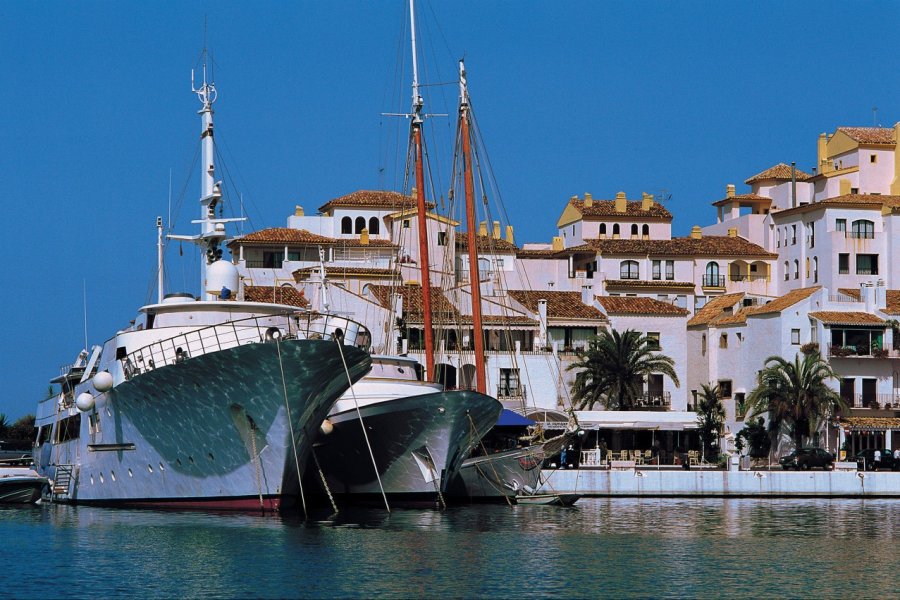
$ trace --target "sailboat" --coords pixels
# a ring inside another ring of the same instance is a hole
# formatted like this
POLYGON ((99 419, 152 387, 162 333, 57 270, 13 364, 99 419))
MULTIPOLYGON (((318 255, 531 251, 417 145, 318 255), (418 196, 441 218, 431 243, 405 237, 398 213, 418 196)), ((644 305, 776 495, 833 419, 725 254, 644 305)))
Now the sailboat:
MULTIPOLYGON (((502 410, 500 402, 486 395, 484 383, 476 390, 444 390, 443 385, 427 382, 435 376, 431 299, 431 267, 429 262, 422 133, 424 100, 420 93, 417 68, 414 1, 410 0, 410 11, 413 81, 413 100, 409 143, 414 159, 422 299, 424 310, 425 373, 423 378, 418 361, 404 356, 372 356, 373 370, 339 399, 330 412, 317 443, 315 456, 331 492, 358 500, 374 499, 381 495, 386 503, 442 502, 449 483, 455 479, 465 457, 469 456, 483 435, 497 420, 502 410)), ((320 259, 321 283, 324 299, 327 288, 324 265, 320 259)))
POLYGON ((287 304, 248 302, 235 299, 240 285, 235 265, 221 258, 226 224, 234 219, 215 218, 222 199, 221 182, 215 181, 213 107, 217 95, 215 84, 207 81, 205 59, 201 86, 193 90, 201 101, 201 182, 199 234, 169 237, 195 243, 201 248, 201 296, 163 293, 161 220, 157 221, 160 251, 158 302, 140 307, 131 326, 112 334, 105 342, 80 352, 75 362, 50 381, 56 391, 38 403, 36 423, 38 430, 34 453, 37 472, 50 479, 50 499, 57 502, 119 506, 278 510, 305 501, 301 479, 317 430, 337 398, 370 369, 371 360, 363 345, 371 336, 364 326, 343 316, 314 314, 287 304))

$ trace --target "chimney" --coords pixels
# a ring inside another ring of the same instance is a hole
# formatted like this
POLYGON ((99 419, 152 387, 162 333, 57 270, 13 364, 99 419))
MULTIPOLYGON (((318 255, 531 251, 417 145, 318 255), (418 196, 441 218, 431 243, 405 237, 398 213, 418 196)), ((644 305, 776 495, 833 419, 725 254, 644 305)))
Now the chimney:
POLYGON ((872 283, 862 283, 860 291, 860 299, 865 305, 865 312, 870 313, 874 312, 875 308, 875 291, 872 283))
POLYGON ((544 346, 549 345, 548 332, 547 301, 546 299, 538 299, 538 306, 539 328, 539 343, 544 346))
POLYGON ((896 122, 894 126, 895 149, 894 150, 894 177, 890 186, 890 195, 900 195, 900 122, 896 122))
POLYGON ((734 238, 737 237, 737 228, 729 228, 727 231, 728 237, 734 238))
POLYGON ((874 308, 878 310, 885 310, 887 305, 885 283, 883 279, 878 279, 875 286, 874 304, 874 308))
POLYGON ((654 197, 652 194, 644 193, 642 195, 642 211, 649 211, 654 205, 654 197))
POLYGON ((363 228, 360 233, 360 243, 363 245, 369 245, 369 232, 368 228, 363 228))
POLYGON ((839 195, 843 196, 851 194, 851 185, 852 185, 850 180, 842 177, 839 181, 839 195))
POLYGON ((735 195, 735 185, 733 184, 727 184, 726 189, 726 198, 733 198, 735 195))
POLYGON ((797 207, 796 184, 796 165, 795 161, 791 161, 791 191, 792 207, 797 207))
POLYGON ((487 229, 486 222, 483 221, 479 223, 478 235, 484 237, 488 236, 487 235, 487 229))
POLYGON ((561 251, 564 249, 562 237, 558 236, 554 236, 552 240, 552 250, 556 252, 561 251))
POLYGON ((702 230, 700 226, 698 225, 694 225, 691 230, 690 237, 692 239, 702 239, 702 230))
POLYGON ((295 211, 294 216, 299 217, 305 216, 304 215, 304 210, 302 206, 300 205, 296 205, 295 207, 295 211))
POLYGON ((584 196, 584 207, 587 208, 591 207, 593 203, 592 197, 592 193, 586 192, 584 196))
POLYGON ((582 303, 588 306, 593 306, 593 285, 584 285, 581 290, 582 292, 581 297, 582 303))
POLYGON ((494 221, 493 224, 493 238, 497 240, 499 240, 501 236, 501 232, 500 223, 499 221, 494 221))
POLYGON ((507 225, 506 228, 506 241, 511 244, 514 244, 513 226, 511 225, 507 225))
POLYGON ((827 158, 827 143, 828 139, 826 133, 821 133, 818 139, 817 154, 818 152, 818 163, 821 173, 824 174, 831 170, 827 158))
POLYGON ((625 213, 627 209, 627 201, 625 192, 621 191, 616 194, 615 203, 615 211, 619 213, 625 213))

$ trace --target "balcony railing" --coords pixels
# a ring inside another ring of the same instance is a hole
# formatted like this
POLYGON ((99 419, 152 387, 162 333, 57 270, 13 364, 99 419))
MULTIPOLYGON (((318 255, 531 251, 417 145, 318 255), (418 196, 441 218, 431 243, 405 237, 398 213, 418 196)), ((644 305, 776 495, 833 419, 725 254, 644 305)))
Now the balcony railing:
POLYGON ((847 405, 853 408, 868 408, 872 409, 879 408, 900 407, 900 396, 892 394, 855 394, 851 397, 845 395, 841 397, 847 405))
POLYGON ((702 287, 708 287, 725 288, 725 275, 704 275, 702 281, 702 287))
POLYGON ((285 313, 277 315, 254 317, 227 322, 190 331, 150 344, 130 353, 121 361, 125 378, 130 379, 144 372, 169 365, 182 363, 193 357, 249 344, 273 342, 285 339, 333 339, 337 337, 349 345, 367 347, 371 339, 370 333, 364 326, 343 316, 310 313, 302 314, 285 313))
POLYGON ((733 282, 746 282, 763 281, 768 280, 768 276, 764 275, 754 274, 729 274, 729 280, 733 282))
POLYGON ((652 407, 667 408, 671 406, 671 392, 651 392, 645 393, 639 397, 635 403, 635 407, 652 407))
POLYGON ((497 398, 527 398, 527 390, 525 385, 505 384, 499 384, 497 387, 497 398))
POLYGON ((859 357, 886 358, 896 356, 896 353, 892 353, 888 349, 878 348, 872 348, 867 345, 850 345, 846 346, 834 345, 829 345, 829 356, 834 357, 859 357))
POLYGON ((874 239, 875 235, 873 231, 849 231, 845 233, 845 237, 849 238, 862 239, 874 239))

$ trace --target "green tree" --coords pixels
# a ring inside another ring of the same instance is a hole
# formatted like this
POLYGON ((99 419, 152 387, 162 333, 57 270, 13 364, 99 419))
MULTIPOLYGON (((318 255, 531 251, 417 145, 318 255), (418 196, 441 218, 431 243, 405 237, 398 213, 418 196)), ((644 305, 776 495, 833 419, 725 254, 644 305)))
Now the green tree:
POLYGON ((578 370, 571 389, 574 408, 591 410, 598 403, 608 409, 629 410, 634 408, 643 393, 643 381, 651 374, 665 374, 676 384, 680 384, 674 368, 674 361, 669 357, 653 350, 657 342, 633 330, 627 330, 623 333, 614 330, 603 332, 591 339, 587 349, 576 351, 577 361, 568 366, 566 370, 578 370))
POLYGON ((802 447, 805 437, 813 437, 828 417, 848 407, 836 391, 828 387, 827 382, 838 377, 828 364, 818 354, 797 355, 792 362, 777 356, 766 358, 764 369, 758 375, 757 387, 748 395, 748 417, 769 414, 769 433, 774 436, 785 430, 790 434, 797 448, 802 447))
POLYGON ((20 418, 7 428, 7 437, 9 440, 24 441, 33 441, 36 437, 37 431, 35 425, 35 415, 30 414, 20 418))
POLYGON ((748 449, 748 453, 751 458, 767 458, 771 447, 771 441, 762 416, 755 419, 749 419, 745 421, 745 425, 736 435, 735 443, 738 451, 742 451, 746 446, 748 449))
POLYGON ((711 386, 707 384, 702 384, 698 397, 696 409, 698 424, 698 431, 702 441, 703 458, 705 462, 706 451, 712 448, 714 441, 718 441, 724 425, 725 417, 725 410, 722 402, 718 385, 711 386))
POLYGON ((8 418, 4 413, 0 413, 0 440, 5 440, 8 435, 9 425, 8 418))

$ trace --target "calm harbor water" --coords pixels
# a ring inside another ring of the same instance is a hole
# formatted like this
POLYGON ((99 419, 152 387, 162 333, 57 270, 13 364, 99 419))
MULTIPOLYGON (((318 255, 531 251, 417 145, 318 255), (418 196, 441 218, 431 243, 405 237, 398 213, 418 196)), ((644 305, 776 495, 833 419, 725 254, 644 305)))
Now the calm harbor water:
POLYGON ((298 515, 265 516, 218 513, 140 511, 58 506, 0 509, 0 545, 3 549, 3 597, 336 597, 605 596, 804 596, 897 596, 900 561, 893 535, 900 534, 900 500, 583 499, 573 508, 497 505, 456 507, 443 512, 424 510, 346 510, 333 519, 323 513, 306 522, 298 515))

